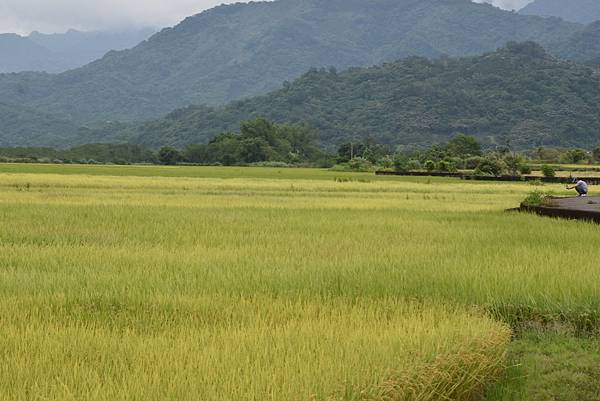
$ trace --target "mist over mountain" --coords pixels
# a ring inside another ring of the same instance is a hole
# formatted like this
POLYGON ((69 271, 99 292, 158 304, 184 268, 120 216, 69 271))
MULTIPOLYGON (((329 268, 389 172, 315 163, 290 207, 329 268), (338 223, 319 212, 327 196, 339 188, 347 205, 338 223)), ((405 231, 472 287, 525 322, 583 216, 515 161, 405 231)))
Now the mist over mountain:
POLYGON ((21 36, 14 34, 0 34, 0 72, 4 73, 11 72, 34 71, 56 73, 82 66, 102 57, 110 50, 121 50, 132 47, 146 39, 155 32, 151 29, 146 29, 116 32, 82 32, 71 30, 62 34, 43 34, 35 31, 28 36, 21 36))
POLYGON ((545 17, 558 17, 568 21, 576 22, 586 24, 600 20, 600 1, 596 0, 536 0, 522 8, 519 12, 524 15, 533 15, 545 17))
POLYGON ((17 103, 83 123, 107 120, 133 121, 155 118, 176 108, 194 104, 222 104, 229 101, 265 93, 278 87, 283 81, 296 78, 312 67, 331 66, 342 69, 354 66, 367 66, 414 55, 430 57, 474 55, 494 50, 512 40, 536 40, 551 49, 558 43, 582 29, 581 25, 550 19, 519 15, 485 4, 474 3, 470 0, 281 0, 273 2, 258 2, 217 7, 187 19, 173 28, 166 29, 132 49, 109 53, 103 58, 84 67, 58 75, 0 75, 0 101, 17 103))
POLYGON ((527 148, 539 146, 589 146, 600 143, 600 71, 555 58, 534 42, 508 44, 506 48, 481 56, 458 59, 442 58, 434 61, 421 58, 412 58, 371 68, 356 68, 343 72, 313 70, 295 81, 268 95, 235 102, 223 107, 191 107, 173 112, 165 118, 142 126, 135 142, 154 147, 169 145, 182 147, 191 143, 205 143, 219 133, 236 130, 241 121, 261 117, 284 123, 307 123, 320 131, 323 145, 334 146, 351 140, 358 141, 369 138, 381 143, 410 145, 443 142, 459 132, 476 136, 489 145, 511 143, 514 147, 527 148))
POLYGON ((42 70, 47 69, 56 65, 58 61, 54 57, 49 50, 25 37, 14 34, 0 34, 0 72, 14 72, 30 70, 34 66, 42 70))

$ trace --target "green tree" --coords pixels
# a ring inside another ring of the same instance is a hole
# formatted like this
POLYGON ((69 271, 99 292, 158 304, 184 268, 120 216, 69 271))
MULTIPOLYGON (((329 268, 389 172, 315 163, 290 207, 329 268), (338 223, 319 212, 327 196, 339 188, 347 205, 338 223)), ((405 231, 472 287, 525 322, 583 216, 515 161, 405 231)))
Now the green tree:
POLYGON ((241 140, 239 150, 240 161, 244 163, 252 163, 268 161, 272 161, 273 150, 265 138, 259 137, 249 137, 241 140))
POLYGON ((364 154, 367 148, 363 143, 353 142, 349 142, 341 145, 338 149, 338 163, 345 163, 356 157, 363 157, 364 154))
POLYGON ((203 144, 192 144, 188 145, 183 154, 183 158, 188 162, 193 163, 207 163, 209 158, 208 151, 208 146, 203 144))
POLYGON ((482 152, 481 145, 477 139, 477 138, 463 134, 458 134, 449 142, 447 146, 447 150, 450 155, 463 158, 473 156, 481 156, 482 152))
POLYGON ((349 161, 348 164, 351 170, 364 172, 371 171, 373 167, 373 166, 371 162, 365 159, 360 157, 356 157, 349 161))
POLYGON ((497 158, 492 156, 488 156, 483 159, 478 166, 475 171, 475 175, 480 175, 501 176, 505 170, 506 166, 503 161, 497 158))
POLYGON ((523 156, 516 154, 508 154, 503 159, 508 171, 509 175, 517 176, 521 174, 521 169, 524 164, 523 156))
POLYGON ((588 157, 587 153, 584 150, 580 149, 571 149, 564 153, 563 158, 563 162, 577 164, 587 159, 588 157))
POLYGON ((432 160, 427 160, 424 165, 425 165, 425 167, 428 172, 432 172, 435 171, 436 167, 436 163, 432 160))
POLYGON ((407 156, 405 154, 400 153, 396 154, 395 154, 393 159, 394 169, 397 172, 405 172, 409 170, 408 164, 409 160, 407 156))
POLYGON ((182 159, 181 154, 178 150, 172 147, 164 147, 159 150, 158 156, 159 162, 164 165, 176 165, 182 159))

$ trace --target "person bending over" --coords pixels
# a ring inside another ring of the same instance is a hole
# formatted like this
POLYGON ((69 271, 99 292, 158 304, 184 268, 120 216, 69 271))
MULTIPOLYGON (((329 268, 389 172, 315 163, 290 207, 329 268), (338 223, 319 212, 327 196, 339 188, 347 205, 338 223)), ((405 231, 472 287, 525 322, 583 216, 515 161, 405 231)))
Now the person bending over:
POLYGON ((584 197, 588 195, 588 185, 585 181, 576 179, 573 180, 573 181, 575 185, 570 187, 568 185, 567 188, 569 190, 575 189, 579 195, 580 197, 584 197))

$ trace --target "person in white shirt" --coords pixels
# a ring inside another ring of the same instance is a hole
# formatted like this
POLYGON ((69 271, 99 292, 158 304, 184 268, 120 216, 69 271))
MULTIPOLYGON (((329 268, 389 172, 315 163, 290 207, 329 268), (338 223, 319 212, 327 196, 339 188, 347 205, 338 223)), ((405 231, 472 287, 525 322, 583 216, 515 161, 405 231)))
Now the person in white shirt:
POLYGON ((568 185, 567 188, 569 190, 575 189, 579 195, 580 197, 584 197, 588 195, 588 185, 585 181, 576 179, 575 177, 574 181, 575 185, 570 187, 568 185))

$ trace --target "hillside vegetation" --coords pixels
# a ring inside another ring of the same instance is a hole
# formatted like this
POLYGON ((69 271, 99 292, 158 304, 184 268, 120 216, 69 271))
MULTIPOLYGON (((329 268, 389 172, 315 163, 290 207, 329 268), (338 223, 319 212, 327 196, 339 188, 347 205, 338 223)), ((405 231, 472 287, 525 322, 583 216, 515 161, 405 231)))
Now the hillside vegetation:
POLYGON ((47 113, 40 112, 32 108, 10 104, 0 103, 0 146, 15 146, 40 144, 44 145, 49 144, 57 145, 66 142, 72 141, 72 138, 77 135, 78 128, 77 125, 67 119, 58 117, 47 113))
POLYGON ((272 2, 257 2, 220 6, 189 18, 173 28, 166 29, 131 50, 111 52, 101 59, 84 67, 58 75, 9 74, 0 76, 0 100, 31 106, 81 122, 112 120, 132 121, 156 118, 175 109, 193 104, 217 104, 265 93, 278 87, 283 81, 296 78, 313 67, 334 66, 340 70, 355 66, 367 66, 410 56, 430 57, 475 55, 494 50, 510 41, 536 40, 550 49, 582 29, 582 25, 515 14, 487 5, 465 0, 280 0, 272 2))
POLYGON ((589 23, 600 20, 600 2, 596 0, 535 0, 519 11, 523 15, 535 15, 545 17, 559 17, 567 21, 582 23, 589 23))
POLYGON ((549 55, 535 43, 512 44, 497 51, 482 56, 457 59, 444 58, 433 61, 421 58, 414 58, 364 69, 355 68, 341 73, 323 70, 312 70, 299 79, 268 95, 232 103, 223 107, 213 108, 202 106, 179 110, 162 119, 142 126, 136 142, 153 147, 169 144, 181 147, 191 143, 203 143, 223 132, 236 130, 242 121, 261 116, 278 122, 293 123, 306 123, 320 131, 322 143, 327 146, 369 138, 386 144, 426 144, 446 141, 458 131, 477 136, 486 144, 506 144, 509 140, 512 146, 522 148, 546 145, 589 146, 600 143, 600 75, 595 69, 559 60, 549 55))
POLYGON ((82 66, 104 56, 109 50, 120 50, 132 47, 146 39, 153 33, 153 29, 142 29, 138 30, 109 32, 82 32, 74 30, 59 34, 45 34, 38 32, 34 32, 27 36, 22 36, 14 34, 0 34, 0 73, 31 71, 40 71, 57 73, 82 66))

